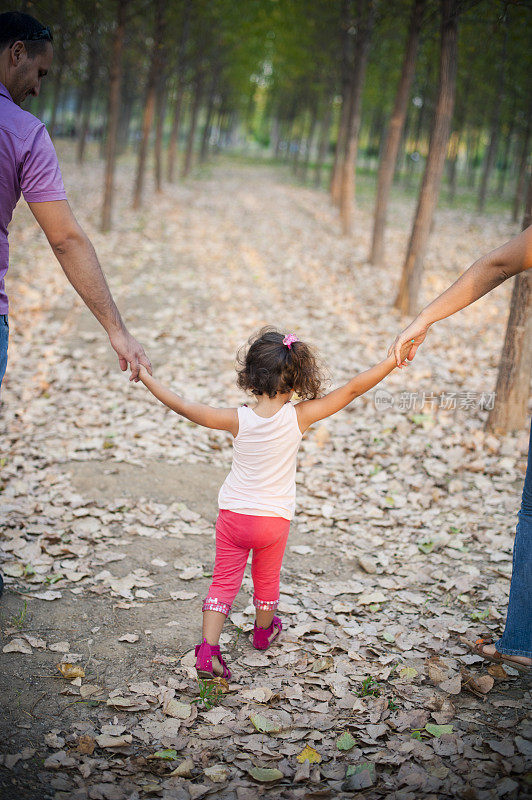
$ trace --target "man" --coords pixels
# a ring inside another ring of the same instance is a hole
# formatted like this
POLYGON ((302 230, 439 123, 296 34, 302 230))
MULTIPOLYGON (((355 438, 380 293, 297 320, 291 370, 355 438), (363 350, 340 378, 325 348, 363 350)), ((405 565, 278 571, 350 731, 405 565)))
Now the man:
POLYGON ((0 15, 0 332, 0 386, 6 368, 7 360, 7 330, 8 300, 5 292, 4 277, 8 267, 8 250, 7 227, 21 192, 46 236, 69 281, 104 328, 117 355, 122 370, 131 369, 131 380, 138 380, 139 364, 143 364, 151 373, 151 365, 142 347, 126 328, 110 292, 92 244, 76 220, 68 204, 55 151, 45 127, 37 118, 19 107, 28 96, 38 96, 42 79, 49 71, 53 58, 52 35, 49 29, 27 14, 8 12, 0 15))
MULTIPOLYGON (((398 335, 388 354, 394 350, 397 366, 401 367, 401 346, 410 341, 412 345, 407 360, 412 360, 432 324, 453 314, 474 302, 510 277, 532 268, 532 225, 518 235, 500 247, 477 260, 454 284, 428 305, 406 329, 398 335)), ((531 429, 527 468, 514 544, 513 567, 507 616, 504 633, 498 641, 478 640, 474 649, 477 654, 497 663, 504 662, 522 671, 532 672, 532 427, 531 429)))
POLYGON ((36 117, 19 107, 27 97, 39 95, 42 78, 49 72, 53 57, 52 35, 49 29, 27 14, 8 12, 0 15, 0 388, 7 364, 8 332, 8 301, 4 282, 9 257, 7 229, 21 192, 45 234, 53 251, 70 282, 108 334, 111 345, 117 353, 121 369, 126 370, 129 364, 131 372, 130 380, 138 380, 139 365, 144 365, 151 374, 151 364, 142 347, 126 328, 110 292, 92 244, 76 220, 67 201, 55 150, 44 125, 36 117))

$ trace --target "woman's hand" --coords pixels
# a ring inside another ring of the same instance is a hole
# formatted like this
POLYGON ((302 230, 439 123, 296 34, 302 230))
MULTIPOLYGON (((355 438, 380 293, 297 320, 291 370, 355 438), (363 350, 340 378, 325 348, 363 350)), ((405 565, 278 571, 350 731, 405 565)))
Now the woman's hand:
POLYGON ((407 361, 412 361, 416 353, 418 348, 424 340, 430 326, 417 317, 411 324, 398 335, 388 351, 388 356, 394 355, 397 367, 402 368, 404 365, 404 358, 405 346, 411 343, 407 353, 407 361))

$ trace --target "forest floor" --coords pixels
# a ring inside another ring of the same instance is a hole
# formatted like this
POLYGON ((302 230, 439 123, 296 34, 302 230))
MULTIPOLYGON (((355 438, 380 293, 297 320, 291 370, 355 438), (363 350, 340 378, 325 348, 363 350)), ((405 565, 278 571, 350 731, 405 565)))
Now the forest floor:
MULTIPOLYGON (((11 229, 9 366, 3 391, 0 514, 2 522, 6 589, 0 605, 2 690, 0 792, 5 799, 114 800, 148 798, 347 798, 362 791, 363 798, 524 798, 532 795, 531 685, 529 679, 473 656, 464 641, 502 632, 508 595, 514 532, 526 464, 527 432, 500 438, 485 433, 486 406, 492 399, 511 289, 506 284, 459 315, 436 326, 410 368, 394 372, 381 387, 307 433, 299 455, 298 506, 282 571, 280 614, 286 627, 279 644, 264 654, 251 648, 251 586, 248 574, 221 639, 234 676, 222 695, 201 698, 191 655, 199 636, 202 600, 210 581, 217 492, 232 459, 230 436, 197 428, 164 408, 121 373, 101 329, 73 293, 24 203, 19 204, 11 229)), ((252 332, 268 323, 316 343, 336 384, 381 359, 405 321, 391 309, 411 223, 414 203, 396 201, 391 208, 386 267, 372 267, 366 261, 371 231, 371 207, 357 208, 354 235, 341 238, 337 213, 325 193, 293 184, 286 170, 221 160, 156 196, 149 185, 143 210, 131 212, 132 165, 125 159, 119 168, 113 232, 98 233, 103 166, 94 159, 79 168, 68 144, 58 149, 71 205, 93 241, 127 323, 145 346, 159 378, 191 398, 225 406, 245 401, 235 386, 234 354, 252 332)), ((420 304, 437 294, 477 257, 519 230, 505 219, 445 209, 438 212, 427 255, 420 304)))

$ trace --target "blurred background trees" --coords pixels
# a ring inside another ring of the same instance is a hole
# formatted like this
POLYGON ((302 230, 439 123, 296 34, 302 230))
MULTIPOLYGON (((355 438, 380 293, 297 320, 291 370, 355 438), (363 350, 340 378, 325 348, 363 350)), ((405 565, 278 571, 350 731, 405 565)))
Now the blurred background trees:
POLYGON ((24 3, 24 9, 54 29, 54 66, 39 98, 31 100, 30 110, 44 120, 53 136, 77 138, 78 160, 83 161, 88 143, 96 142, 108 162, 129 151, 136 154, 134 205, 143 204, 145 170, 153 165, 156 187, 188 175, 194 164, 221 150, 289 162, 298 180, 329 188, 341 211, 343 233, 352 232, 356 174, 372 175, 376 202, 376 225, 370 259, 376 264, 384 259, 386 208, 393 184, 414 195, 421 189, 431 143, 441 79, 440 71, 442 14, 447 14, 457 31, 457 43, 449 65, 456 71, 441 188, 445 203, 473 202, 480 212, 503 200, 515 221, 522 217, 530 156, 532 98, 530 40, 532 11, 527 3, 507 0, 454 0, 445 11, 443 0, 236 0, 45 0, 24 3))
POLYGON ((54 30, 55 63, 39 97, 28 102, 28 109, 44 120, 53 137, 75 139, 79 163, 91 147, 103 161, 101 229, 111 228, 116 158, 128 159, 132 177, 131 202, 136 209, 146 202, 146 194, 182 179, 218 153, 289 165, 295 181, 328 190, 339 209, 339 232, 356 236, 355 211, 358 194, 375 207, 369 262, 386 264, 386 225, 390 200, 400 196, 417 202, 394 305, 404 314, 417 313, 424 258, 438 203, 480 213, 497 212, 517 223, 523 216, 531 169, 532 81, 532 9, 525 0, 184 0, 42 0, 23 3, 23 9, 54 30))

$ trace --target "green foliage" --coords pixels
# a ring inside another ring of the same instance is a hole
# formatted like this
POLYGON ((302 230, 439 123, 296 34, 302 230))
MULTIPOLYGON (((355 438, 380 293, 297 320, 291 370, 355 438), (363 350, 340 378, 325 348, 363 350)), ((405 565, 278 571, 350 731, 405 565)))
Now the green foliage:
POLYGON ((223 693, 220 687, 216 685, 213 681, 199 679, 199 693, 198 697, 194 698, 191 702, 196 704, 203 709, 209 710, 218 704, 221 698, 223 693))
POLYGON ((382 686, 371 676, 366 677, 361 686, 356 693, 358 697, 364 697, 368 696, 379 697, 381 694, 382 686))
POLYGON ((24 627, 27 615, 27 600, 23 600, 23 605, 20 611, 16 614, 12 616, 9 620, 10 624, 20 629, 24 627))

